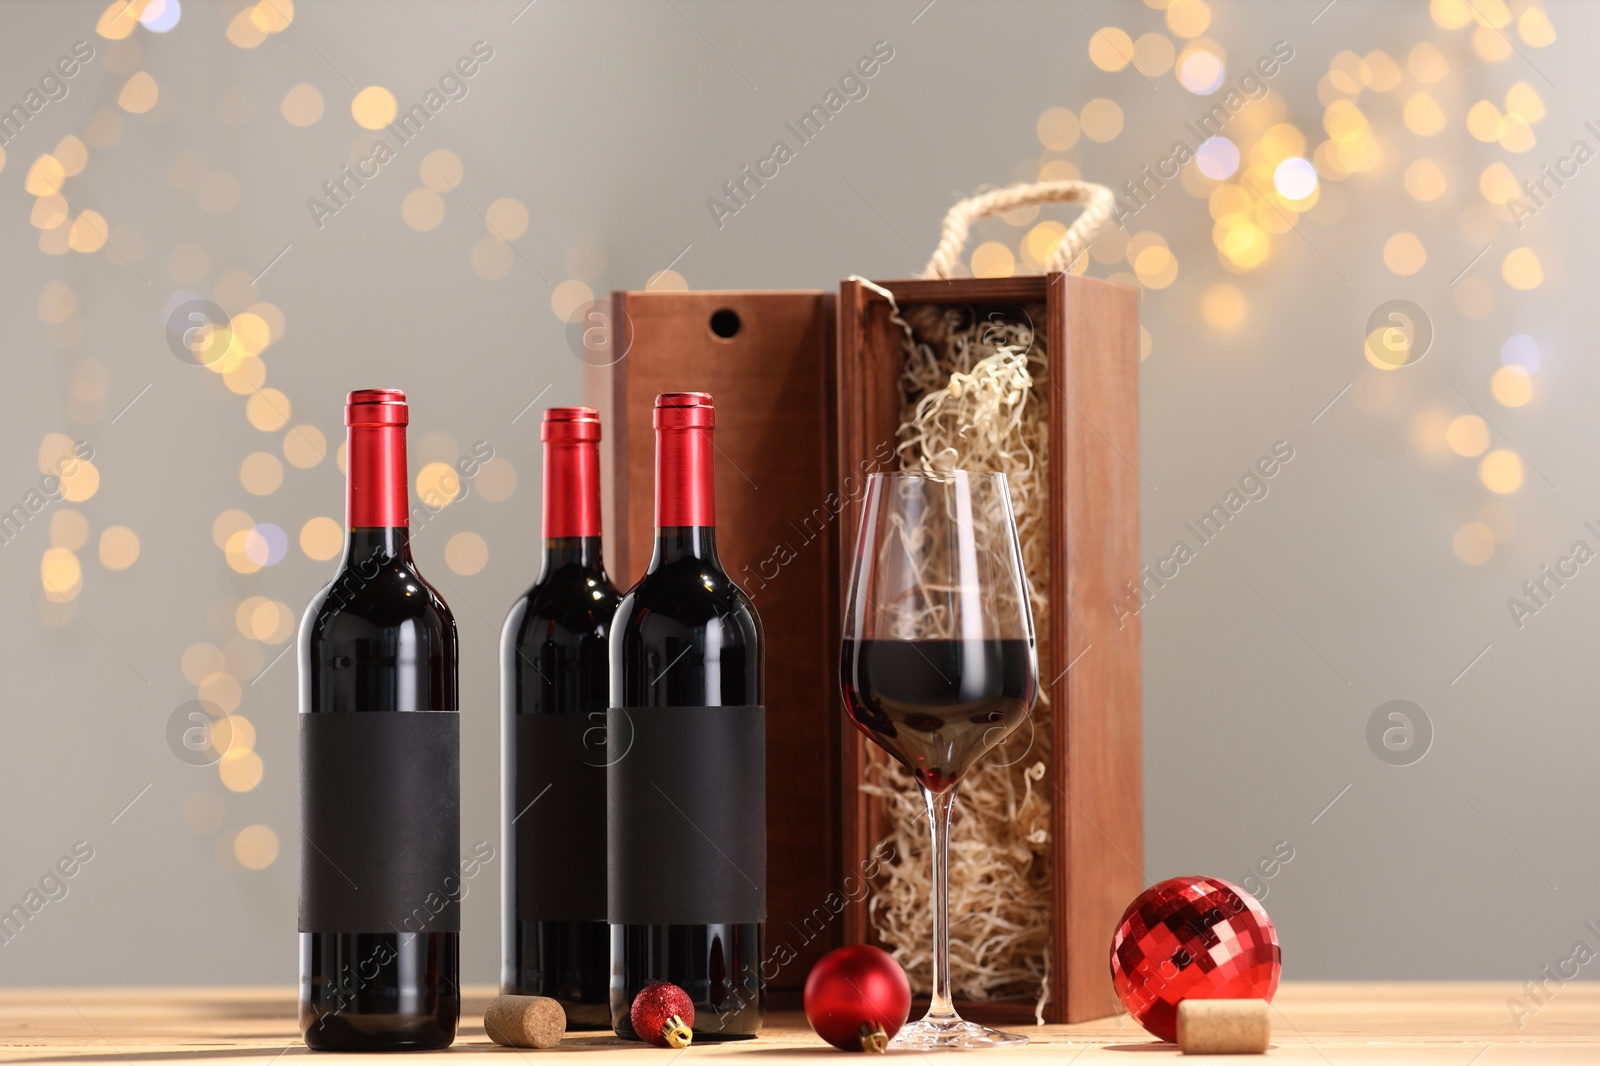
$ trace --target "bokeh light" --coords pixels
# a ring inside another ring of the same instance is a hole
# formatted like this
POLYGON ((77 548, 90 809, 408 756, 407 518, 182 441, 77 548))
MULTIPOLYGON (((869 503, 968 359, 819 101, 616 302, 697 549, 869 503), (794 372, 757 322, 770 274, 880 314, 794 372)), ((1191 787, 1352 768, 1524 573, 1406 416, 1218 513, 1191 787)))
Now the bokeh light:
POLYGON ((1493 532, 1488 525, 1478 521, 1463 523, 1452 536, 1452 547, 1457 558, 1469 565, 1482 565, 1488 562, 1494 554, 1495 540, 1493 532))
POLYGON ((482 537, 472 532, 461 532, 452 536, 447 542, 445 548, 445 560, 448 567, 454 572, 463 576, 471 576, 477 574, 486 566, 488 559, 488 547, 482 537))
POLYGON ((322 93, 315 86, 308 83, 299 83, 291 88, 280 101, 280 112, 283 118, 293 126, 305 128, 315 124, 324 115, 325 103, 322 93))
POLYGON ((1497 402, 1508 407, 1520 407, 1529 403, 1533 397, 1533 389, 1531 376, 1525 368, 1519 365, 1501 367, 1491 378, 1491 392, 1497 402))
POLYGON ((381 130, 394 121, 397 113, 397 102, 393 93, 385 87, 374 85, 361 89, 352 100, 351 107, 352 116, 358 125, 367 130, 381 130))
POLYGON ((1522 484, 1524 477, 1521 458, 1515 451, 1499 449, 1487 453, 1480 462, 1479 473, 1483 485, 1491 491, 1502 494, 1514 493, 1522 484))
POLYGON ((241 866, 249 870, 261 870, 271 865, 278 857, 280 844, 277 834, 269 827, 260 823, 243 827, 235 836, 233 842, 234 854, 241 866))
POLYGON ((1225 180, 1233 175, 1238 169, 1240 161, 1240 153, 1236 144, 1225 136, 1214 136, 1202 142, 1196 151, 1196 166, 1206 177, 1219 181, 1225 180))
POLYGON ((304 523, 299 534, 299 544, 302 552, 312 559, 320 561, 331 560, 340 553, 343 545, 343 529, 339 522, 328 516, 317 516, 304 523))
POLYGON ((1489 440, 1488 427, 1482 418, 1473 414, 1463 414, 1451 420, 1445 432, 1445 440, 1450 449, 1460 456, 1471 457, 1480 455, 1488 448, 1489 440))
POLYGON ((98 556, 101 564, 110 570, 117 571, 128 569, 137 561, 140 553, 140 540, 136 533, 126 526, 114 525, 103 530, 99 539, 98 556))
POLYGON ((445 506, 456 500, 461 494, 463 486, 460 476, 453 465, 443 462, 431 462, 424 465, 415 477, 415 493, 427 506, 436 510, 445 506))
POLYGON ((283 465, 273 453, 259 451, 249 454, 241 463, 239 473, 240 483, 246 490, 254 495, 262 496, 271 494, 281 486, 283 478, 283 465))
POLYGON ((1511 337, 1502 345, 1501 354, 1502 363, 1506 366, 1518 366, 1531 373, 1537 372, 1541 364, 1539 349, 1533 338, 1525 334, 1519 334, 1511 337))

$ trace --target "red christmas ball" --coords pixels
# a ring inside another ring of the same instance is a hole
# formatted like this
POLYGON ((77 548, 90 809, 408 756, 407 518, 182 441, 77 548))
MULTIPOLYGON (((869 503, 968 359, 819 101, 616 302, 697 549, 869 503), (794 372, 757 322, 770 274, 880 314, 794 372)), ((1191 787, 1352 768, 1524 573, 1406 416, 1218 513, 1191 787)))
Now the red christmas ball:
POLYGON ((911 988, 904 970, 888 953, 868 945, 850 945, 830 951, 812 969, 805 983, 803 998, 806 1018, 819 1037, 844 1051, 882 1051, 907 1020, 911 1004, 911 988))
POLYGON ((645 987, 635 996, 630 1009, 630 1020, 635 1033, 643 1040, 656 1046, 680 1048, 688 1046, 692 1039, 692 1028, 695 1018, 693 1002, 681 988, 668 982, 655 982, 645 987))
POLYGON ((1273 999, 1281 973, 1281 951, 1273 924, 1261 904, 1248 892, 1223 880, 1207 877, 1178 877, 1147 888, 1127 909, 1113 937, 1110 964, 1115 989, 1131 1015, 1150 1033, 1163 1040, 1176 1041, 1176 1004, 1185 998, 1273 999))

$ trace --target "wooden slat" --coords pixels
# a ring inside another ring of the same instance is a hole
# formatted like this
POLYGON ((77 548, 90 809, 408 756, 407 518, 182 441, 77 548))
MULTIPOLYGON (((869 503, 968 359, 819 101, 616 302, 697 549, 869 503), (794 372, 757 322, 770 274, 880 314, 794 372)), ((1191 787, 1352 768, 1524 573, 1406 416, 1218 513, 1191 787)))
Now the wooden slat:
POLYGON ((1050 584, 1054 724, 1052 751, 1056 826, 1056 884, 1065 897, 1065 910, 1058 906, 1053 973, 1064 975, 1064 1021, 1102 1017, 1118 1009, 1106 961, 1108 939, 1126 907, 1143 887, 1140 635, 1138 615, 1121 622, 1110 607, 1124 581, 1139 579, 1138 366, 1138 293, 1129 287, 1080 276, 1056 274, 1049 281, 1052 570, 1050 584))

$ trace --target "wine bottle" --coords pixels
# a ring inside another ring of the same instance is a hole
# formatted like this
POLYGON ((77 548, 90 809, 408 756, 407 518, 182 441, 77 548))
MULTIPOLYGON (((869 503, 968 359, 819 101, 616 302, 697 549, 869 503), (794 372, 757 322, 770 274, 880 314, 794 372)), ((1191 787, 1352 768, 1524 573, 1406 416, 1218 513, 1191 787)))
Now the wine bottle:
POLYGON ((638 1039, 629 1017, 632 1000, 646 984, 666 980, 682 988, 694 1003, 696 1041, 751 1037, 761 1028, 766 992, 761 968, 766 899, 765 770, 762 630, 750 600, 728 577, 718 559, 714 510, 712 397, 703 393, 667 393, 656 398, 656 542, 648 570, 619 604, 611 634, 611 707, 608 711, 608 908, 612 931, 611 1024, 620 1037, 638 1039))
POLYGON ((513 606, 505 622, 502 643, 502 994, 543 996, 557 1000, 566 1012, 569 1030, 609 1029, 610 934, 606 911, 606 715, 609 681, 608 637, 620 595, 603 568, 601 545, 598 412, 586 406, 547 409, 544 416, 543 561, 537 581, 513 606))
POLYGON ((343 562, 334 580, 311 601, 297 638, 300 682, 301 855, 299 1023, 307 1046, 319 1051, 437 1050, 453 1043, 459 1016, 459 900, 464 893, 459 864, 459 731, 456 627, 447 605, 418 573, 409 548, 405 431, 409 414, 404 394, 396 389, 350 392, 347 404, 347 532, 343 562))

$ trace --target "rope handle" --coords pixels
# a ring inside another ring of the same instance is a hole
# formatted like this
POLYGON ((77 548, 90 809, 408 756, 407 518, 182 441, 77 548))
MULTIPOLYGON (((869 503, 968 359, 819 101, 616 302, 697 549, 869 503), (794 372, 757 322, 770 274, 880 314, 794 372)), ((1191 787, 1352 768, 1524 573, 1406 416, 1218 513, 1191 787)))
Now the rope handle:
POLYGON ((978 218, 1001 214, 1023 206, 1054 202, 1081 202, 1086 206, 1068 230, 1046 264, 1046 272, 1065 272, 1106 228, 1115 209, 1115 197, 1110 189, 1094 183, 1067 180, 1050 182, 1020 183, 974 196, 956 203, 945 216, 939 244, 920 276, 924 279, 948 279, 964 248, 972 222, 978 218))

